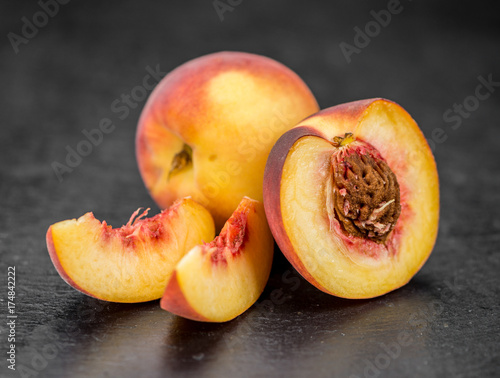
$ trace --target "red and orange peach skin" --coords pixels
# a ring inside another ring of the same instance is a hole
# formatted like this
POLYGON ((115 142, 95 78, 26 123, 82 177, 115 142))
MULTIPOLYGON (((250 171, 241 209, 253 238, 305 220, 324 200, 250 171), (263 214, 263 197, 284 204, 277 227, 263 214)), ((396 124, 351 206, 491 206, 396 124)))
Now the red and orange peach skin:
POLYGON ((266 57, 242 52, 218 52, 192 60, 171 71, 154 90, 141 114, 136 135, 136 155, 140 172, 144 182, 151 195, 161 208, 167 207, 177 198, 189 196, 203 205, 212 213, 218 230, 230 216, 244 195, 262 201, 263 175, 267 156, 279 136, 303 119, 319 110, 317 102, 307 86, 293 71, 278 62, 266 57))

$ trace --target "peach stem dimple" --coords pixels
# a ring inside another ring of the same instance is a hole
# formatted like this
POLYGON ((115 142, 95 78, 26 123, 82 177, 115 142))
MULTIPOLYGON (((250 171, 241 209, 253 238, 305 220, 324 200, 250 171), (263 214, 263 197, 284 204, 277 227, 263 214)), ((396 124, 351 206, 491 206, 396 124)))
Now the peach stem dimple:
POLYGON ((182 170, 186 167, 191 164, 193 151, 190 145, 184 144, 182 150, 176 154, 173 158, 168 176, 168 179, 170 179, 172 175, 182 170))

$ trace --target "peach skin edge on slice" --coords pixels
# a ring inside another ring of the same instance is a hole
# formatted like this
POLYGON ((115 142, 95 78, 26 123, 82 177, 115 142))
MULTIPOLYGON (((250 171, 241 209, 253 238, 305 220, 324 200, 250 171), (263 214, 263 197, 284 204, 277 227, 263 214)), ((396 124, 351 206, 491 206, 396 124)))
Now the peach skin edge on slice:
POLYGON ((161 308, 177 315, 193 320, 211 322, 224 322, 234 319, 253 305, 263 291, 269 277, 272 263, 274 242, 266 221, 263 205, 258 201, 244 197, 217 237, 211 242, 196 246, 178 263, 168 284, 161 302, 161 308))
POLYGON ((45 236, 49 255, 57 271, 66 283, 85 294, 105 301, 129 303, 149 301, 160 298, 170 275, 179 259, 195 245, 212 238, 215 233, 213 219, 205 208, 188 197, 177 201, 169 208, 150 218, 140 219, 147 211, 133 221, 138 211, 133 214, 128 224, 120 228, 113 228, 95 218, 92 213, 88 213, 79 218, 56 223, 50 226, 45 236))

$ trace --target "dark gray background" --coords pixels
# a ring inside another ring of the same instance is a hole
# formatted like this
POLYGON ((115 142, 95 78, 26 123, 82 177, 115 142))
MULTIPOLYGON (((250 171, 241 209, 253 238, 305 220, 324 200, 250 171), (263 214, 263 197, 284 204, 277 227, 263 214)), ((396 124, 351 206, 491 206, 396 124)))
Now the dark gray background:
POLYGON ((72 1, 61 8, 16 54, 7 36, 10 31, 20 35, 24 17, 30 19, 42 8, 34 2, 3 1, 0 6, 0 115, 0 254, 1 258, 0 377, 77 377, 258 376, 317 377, 350 376, 484 377, 500 375, 499 319, 500 171, 500 90, 499 86, 469 114, 460 117, 460 128, 442 118, 449 109, 474 95, 480 76, 500 82, 500 19, 498 11, 486 2, 401 2, 402 9, 348 64, 339 46, 342 42, 353 44, 356 26, 362 29, 374 18, 370 12, 387 9, 387 2, 243 1, 219 18, 212 1, 182 2, 109 1, 104 4, 72 1), (358 301, 341 300, 319 292, 299 276, 277 250, 271 279, 258 304, 234 321, 224 324, 202 324, 184 320, 159 309, 158 301, 134 305, 106 303, 82 295, 65 284, 52 266, 45 246, 45 232, 50 224, 90 212, 116 226, 123 224, 138 206, 157 208, 145 190, 135 162, 134 132, 144 100, 122 120, 111 110, 111 103, 141 83, 147 67, 159 65, 165 73, 193 57, 221 50, 247 51, 272 57, 296 71, 312 89, 322 108, 349 101, 378 96, 389 98, 404 106, 420 125, 427 138, 447 133, 434 149, 441 182, 441 215, 439 236, 431 259, 407 286, 380 298, 358 301), (104 117, 112 119, 117 128, 60 183, 50 165, 55 161, 64 162, 67 145, 73 147, 84 138, 81 131, 96 128, 104 117), (16 266, 17 370, 13 375, 5 366, 8 343, 6 337, 7 266, 16 266), (409 336, 404 346, 394 344, 409 336))

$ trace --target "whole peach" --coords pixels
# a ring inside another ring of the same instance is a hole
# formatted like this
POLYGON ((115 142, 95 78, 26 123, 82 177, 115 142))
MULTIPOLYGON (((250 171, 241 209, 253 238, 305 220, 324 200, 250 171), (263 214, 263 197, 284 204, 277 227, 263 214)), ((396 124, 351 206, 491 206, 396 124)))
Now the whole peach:
POLYGON ((140 172, 147 188, 153 198, 161 208, 166 208, 179 198, 190 196, 208 209, 214 217, 216 226, 219 230, 238 205, 244 195, 262 201, 262 191, 264 171, 267 158, 273 145, 282 134, 303 119, 318 110, 317 102, 308 87, 293 71, 272 59, 257 55, 239 52, 220 52, 200 57, 183 64, 165 76, 150 96, 140 117, 136 138, 136 154, 140 172))

